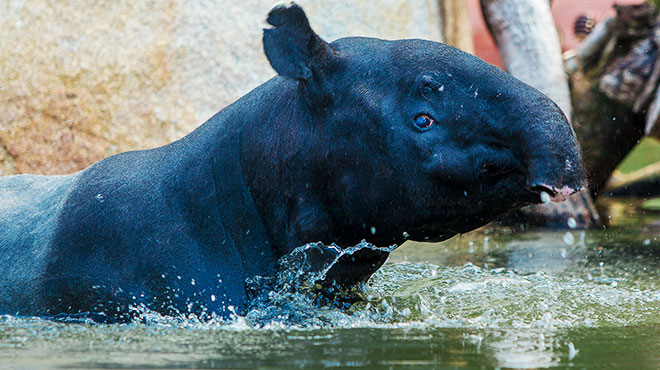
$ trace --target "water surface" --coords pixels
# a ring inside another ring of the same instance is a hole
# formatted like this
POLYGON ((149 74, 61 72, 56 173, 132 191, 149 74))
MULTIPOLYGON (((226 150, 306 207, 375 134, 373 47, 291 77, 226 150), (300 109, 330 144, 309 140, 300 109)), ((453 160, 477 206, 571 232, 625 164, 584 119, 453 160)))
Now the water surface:
POLYGON ((535 368, 556 367, 660 369, 660 227, 650 226, 660 214, 641 213, 635 201, 624 200, 606 204, 614 226, 608 230, 511 233, 506 229, 485 229, 438 244, 408 243, 396 250, 382 269, 374 275, 362 293, 365 299, 345 310, 330 306, 317 307, 307 294, 275 291, 269 306, 260 306, 248 314, 225 321, 200 322, 193 317, 166 318, 148 314, 144 322, 125 325, 98 325, 86 323, 61 323, 32 318, 0 317, 0 368, 78 367, 147 368, 182 367, 259 367, 264 368, 374 366, 398 368, 413 365, 430 368, 535 368))

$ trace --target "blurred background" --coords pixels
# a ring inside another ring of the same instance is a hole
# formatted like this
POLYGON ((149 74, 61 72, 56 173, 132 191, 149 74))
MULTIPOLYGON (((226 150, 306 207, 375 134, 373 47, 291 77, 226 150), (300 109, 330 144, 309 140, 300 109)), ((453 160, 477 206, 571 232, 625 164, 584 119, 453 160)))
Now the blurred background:
MULTIPOLYGON (((0 83, 0 175, 26 173, 59 174, 75 172, 100 159, 122 151, 160 146, 185 135, 218 111, 274 75, 261 49, 261 31, 272 1, 175 0, 165 1, 144 0, 88 1, 0 0, 0 83)), ((300 0, 317 32, 327 40, 356 35, 384 38, 423 38, 450 43, 508 71, 546 93, 571 117, 584 149, 593 188, 569 210, 551 211, 578 216, 579 224, 586 227, 603 224, 591 202, 604 194, 622 193, 642 196, 648 201, 660 195, 660 144, 655 126, 659 64, 655 62, 660 37, 655 36, 657 11, 653 1, 631 0, 615 0, 537 0, 529 1, 465 0, 399 0, 339 2, 326 0, 300 0)))

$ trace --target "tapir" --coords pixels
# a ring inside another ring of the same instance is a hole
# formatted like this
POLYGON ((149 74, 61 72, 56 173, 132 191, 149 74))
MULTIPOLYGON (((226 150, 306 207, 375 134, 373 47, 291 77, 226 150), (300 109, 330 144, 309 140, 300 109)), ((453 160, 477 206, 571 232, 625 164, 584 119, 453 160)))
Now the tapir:
MULTIPOLYGON (((277 75, 225 108, 184 138, 159 148, 122 153, 102 160, 79 172, 63 176, 17 175, 0 178, 0 313, 48 317, 99 315, 120 321, 131 320, 131 307, 139 306, 165 314, 200 310, 223 317, 245 311, 249 303, 245 279, 276 274, 278 260, 305 243, 320 242, 347 248, 364 241, 383 248, 410 240, 440 241, 481 226, 520 207, 539 202, 543 193, 557 202, 585 186, 585 176, 580 149, 570 124, 555 103, 538 91, 488 63, 445 44, 417 39, 391 41, 354 36, 327 43, 313 31, 303 10, 296 4, 274 7, 266 18, 270 27, 263 32, 264 52, 277 75)), ((383 263, 388 253, 347 258, 335 275, 338 280, 363 281, 383 263)))

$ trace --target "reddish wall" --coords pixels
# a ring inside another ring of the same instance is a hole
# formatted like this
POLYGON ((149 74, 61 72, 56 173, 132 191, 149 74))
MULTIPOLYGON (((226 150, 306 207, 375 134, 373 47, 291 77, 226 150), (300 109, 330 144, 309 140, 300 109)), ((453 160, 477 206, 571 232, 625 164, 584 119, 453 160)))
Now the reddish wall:
MULTIPOLYGON (((581 14, 590 14, 595 18, 596 22, 610 15, 614 14, 612 7, 613 3, 624 4, 635 4, 642 3, 644 0, 554 0, 552 6, 552 12, 559 29, 561 39, 565 50, 574 48, 578 43, 573 34, 573 25, 576 18, 581 14)), ((501 61, 495 45, 487 29, 481 14, 480 4, 480 0, 468 0, 470 16, 473 32, 475 54, 488 62, 501 67, 501 61)))

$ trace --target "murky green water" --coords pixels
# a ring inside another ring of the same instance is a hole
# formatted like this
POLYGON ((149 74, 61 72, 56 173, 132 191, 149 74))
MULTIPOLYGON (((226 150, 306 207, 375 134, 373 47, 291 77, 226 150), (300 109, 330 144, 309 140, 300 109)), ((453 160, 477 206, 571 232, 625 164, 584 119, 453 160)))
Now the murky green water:
POLYGON ((256 311, 228 322, 199 323, 192 319, 150 318, 147 324, 113 325, 65 324, 36 319, 0 317, 0 368, 64 367, 69 368, 110 367, 114 368, 215 367, 219 368, 252 367, 268 368, 365 366, 398 368, 414 365, 429 368, 541 368, 546 367, 659 369, 660 364, 660 227, 647 226, 660 217, 660 213, 643 215, 625 202, 608 204, 615 226, 607 231, 533 232, 513 234, 504 230, 480 231, 440 244, 408 244, 395 251, 388 262, 372 279, 366 291, 367 300, 353 305, 347 312, 327 307, 317 309, 302 295, 280 296, 278 305, 267 313, 256 311))

